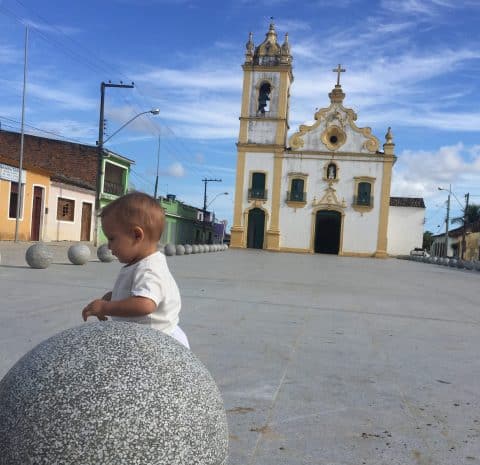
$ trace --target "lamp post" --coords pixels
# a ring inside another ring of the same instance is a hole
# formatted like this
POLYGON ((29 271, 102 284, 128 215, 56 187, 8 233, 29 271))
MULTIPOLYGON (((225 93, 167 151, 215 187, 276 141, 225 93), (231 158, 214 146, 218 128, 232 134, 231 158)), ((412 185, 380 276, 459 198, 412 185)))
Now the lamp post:
MULTIPOLYGON (((206 221, 207 201, 207 183, 210 182, 222 182, 222 180, 220 179, 209 179, 205 178, 201 180, 204 182, 204 194, 203 215, 203 223, 202 227, 203 231, 203 238, 204 244, 206 241, 206 221)), ((208 205, 212 204, 210 202, 208 205)))
POLYGON ((451 184, 450 184, 448 189, 438 187, 438 190, 448 191, 447 206, 447 211, 445 224, 446 224, 445 240, 444 253, 444 257, 447 257, 448 253, 448 242, 449 222, 450 207, 451 189, 451 184))
MULTIPOLYGON (((215 196, 208 204, 206 208, 208 209, 208 208, 215 200, 217 198, 222 195, 229 195, 229 193, 227 192, 222 192, 215 195, 215 196)), ((222 235, 221 240, 222 245, 223 243, 224 232, 226 225, 227 224, 223 224, 222 235)), ((224 223, 223 220, 222 223, 224 223)))
MULTIPOLYGON (((160 113, 160 109, 153 109, 138 113, 124 124, 106 139, 104 139, 104 105, 105 87, 115 87, 130 88, 134 87, 133 83, 130 85, 105 83, 101 82, 101 99, 99 125, 99 137, 97 142, 98 150, 97 182, 97 189, 95 203, 95 208, 98 214, 100 207, 100 200, 102 188, 102 181, 104 174, 104 144, 107 142, 119 132, 136 119, 141 116, 149 113, 153 115, 157 115, 160 113)), ((95 215, 96 220, 95 235, 95 245, 97 245, 98 239, 98 215, 95 215)))

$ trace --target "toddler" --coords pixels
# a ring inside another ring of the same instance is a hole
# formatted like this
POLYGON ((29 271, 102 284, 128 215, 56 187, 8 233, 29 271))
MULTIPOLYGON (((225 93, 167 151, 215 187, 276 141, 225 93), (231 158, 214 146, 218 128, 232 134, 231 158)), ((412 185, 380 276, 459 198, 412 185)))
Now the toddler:
POLYGON ((176 283, 170 272, 164 255, 156 249, 165 225, 165 216, 162 207, 149 195, 133 191, 115 200, 102 209, 100 216, 103 230, 108 240, 108 246, 121 263, 125 264, 120 271, 112 291, 107 293, 100 299, 93 300, 81 311, 84 322, 90 316, 95 316, 100 320, 106 320, 108 316, 115 320, 144 324, 167 333, 189 348, 188 338, 178 325, 181 306, 180 294, 176 283))

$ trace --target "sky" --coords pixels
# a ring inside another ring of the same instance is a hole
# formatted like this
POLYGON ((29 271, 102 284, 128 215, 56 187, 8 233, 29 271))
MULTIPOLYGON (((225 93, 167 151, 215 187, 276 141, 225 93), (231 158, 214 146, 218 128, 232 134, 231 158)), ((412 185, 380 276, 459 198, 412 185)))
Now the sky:
POLYGON ((25 122, 26 132, 93 145, 97 142, 101 81, 134 83, 134 89, 107 88, 105 104, 106 138, 137 114, 159 107, 159 116, 140 115, 106 143, 106 147, 135 161, 130 179, 135 188, 152 194, 159 160, 159 194, 175 194, 180 201, 202 208, 203 204, 203 178, 223 180, 208 183, 207 203, 218 219, 227 219, 229 229, 232 223, 238 133, 245 47, 250 31, 256 46, 263 41, 272 16, 280 42, 288 31, 293 58, 294 81, 290 100, 290 137, 302 123, 312 121, 315 110, 329 106, 328 94, 337 80, 333 70, 340 62, 346 71, 341 78, 345 106, 357 112, 357 126, 369 126, 383 145, 387 128, 391 126, 398 158, 393 171, 392 196, 423 197, 426 205, 425 229, 436 233, 444 231, 448 190, 451 184, 451 217, 461 216, 465 193, 470 193, 470 203, 480 204, 480 0, 277 0, 116 0, 69 2, 58 0, 0 0, 0 124, 3 129, 20 131, 24 61, 25 27, 29 29, 25 122))

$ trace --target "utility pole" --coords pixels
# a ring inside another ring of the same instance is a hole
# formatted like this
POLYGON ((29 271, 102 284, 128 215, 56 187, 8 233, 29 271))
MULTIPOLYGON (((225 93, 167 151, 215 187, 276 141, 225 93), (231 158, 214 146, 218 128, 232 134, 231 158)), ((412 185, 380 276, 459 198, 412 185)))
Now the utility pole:
POLYGON ((449 222, 450 208, 451 188, 451 184, 449 187, 447 202, 446 226, 445 243, 444 257, 448 257, 448 242, 449 222))
POLYGON ((154 189, 154 198, 156 201, 157 197, 157 193, 159 177, 159 171, 160 151, 160 147, 161 137, 159 134, 158 141, 157 159, 156 172, 156 177, 154 189))
POLYGON ((466 229, 467 217, 467 213, 469 202, 469 193, 465 193, 465 204, 463 220, 462 244, 461 260, 462 259, 463 261, 465 256, 466 242, 466 229))
POLYGON ((28 47, 28 39, 29 31, 27 26, 25 32, 24 59, 24 77, 23 81, 22 104, 21 127, 20 152, 19 166, 17 199, 15 229, 14 241, 17 242, 18 240, 19 220, 22 213, 23 213, 21 209, 23 202, 22 179, 24 148, 24 131, 25 109, 26 88, 27 82, 27 69, 28 47))
POLYGON ((102 188, 102 181, 104 174, 103 166, 104 156, 103 148, 104 140, 104 131, 105 127, 104 112, 105 88, 109 87, 124 88, 134 88, 134 83, 128 84, 124 84, 121 82, 117 84, 101 82, 101 98, 100 105, 99 128, 99 132, 97 144, 98 152, 97 178, 95 206, 96 213, 95 218, 96 218, 95 237, 95 245, 97 245, 98 239, 98 215, 100 208, 100 200, 102 188))
POLYGON ((220 179, 209 179, 205 178, 201 180, 204 182, 204 195, 203 216, 203 238, 205 244, 206 242, 206 221, 207 201, 207 183, 210 182, 222 182, 222 180, 220 179))

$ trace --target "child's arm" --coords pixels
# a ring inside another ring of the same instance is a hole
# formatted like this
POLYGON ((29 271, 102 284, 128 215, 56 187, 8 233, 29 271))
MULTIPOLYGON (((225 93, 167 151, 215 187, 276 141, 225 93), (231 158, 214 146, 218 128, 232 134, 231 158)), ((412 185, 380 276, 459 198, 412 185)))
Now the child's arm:
POLYGON ((132 317, 144 316, 154 312, 156 308, 156 305, 154 301, 145 297, 133 296, 122 300, 114 301, 101 299, 97 299, 88 304, 83 310, 82 313, 83 320, 86 321, 89 316, 95 316, 101 320, 105 320, 107 316, 132 317))

